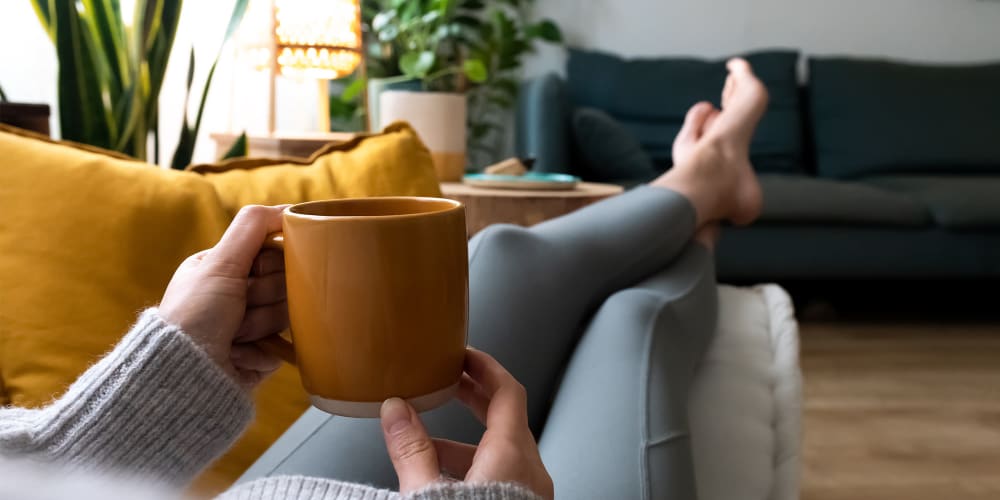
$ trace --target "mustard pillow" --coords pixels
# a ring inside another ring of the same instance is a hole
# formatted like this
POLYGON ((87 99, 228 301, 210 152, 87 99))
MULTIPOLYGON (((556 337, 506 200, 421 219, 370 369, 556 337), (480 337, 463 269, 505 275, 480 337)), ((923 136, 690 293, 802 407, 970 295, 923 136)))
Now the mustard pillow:
MULTIPOLYGON (((430 155, 410 127, 397 123, 381 134, 360 137, 345 144, 325 148, 308 160, 235 160, 216 165, 201 165, 184 172, 156 168, 115 153, 73 143, 63 143, 0 124, 0 260, 0 390, 0 404, 33 407, 42 406, 61 393, 84 370, 117 342, 142 308, 156 304, 175 268, 185 257, 215 243, 241 205, 255 203, 272 204, 351 196, 390 195, 440 195, 430 155)), ((285 367, 258 389, 256 422, 234 448, 199 479, 196 488, 204 493, 223 490, 293 422, 308 404, 294 369, 285 367)))
POLYGON ((331 144, 319 150, 308 159, 236 159, 214 164, 195 165, 188 167, 188 171, 202 173, 215 187, 225 208, 233 215, 243 206, 249 204, 265 204, 270 205, 336 197, 360 197, 394 195, 403 196, 441 196, 437 177, 428 174, 426 165, 433 165, 430 153, 408 124, 398 122, 388 126, 380 135, 361 135, 343 144, 331 144))

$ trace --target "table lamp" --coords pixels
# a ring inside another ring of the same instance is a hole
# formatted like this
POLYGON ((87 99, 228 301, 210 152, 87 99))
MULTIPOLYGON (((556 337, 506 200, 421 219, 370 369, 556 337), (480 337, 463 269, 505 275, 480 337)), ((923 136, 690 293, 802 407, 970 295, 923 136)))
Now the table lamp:
POLYGON ((349 75, 361 66, 363 45, 360 11, 360 0, 271 0, 271 46, 269 52, 270 74, 269 92, 268 133, 273 135, 275 128, 276 98, 276 76, 281 75, 313 79, 318 80, 319 127, 322 132, 329 132, 330 126, 328 81, 349 75))

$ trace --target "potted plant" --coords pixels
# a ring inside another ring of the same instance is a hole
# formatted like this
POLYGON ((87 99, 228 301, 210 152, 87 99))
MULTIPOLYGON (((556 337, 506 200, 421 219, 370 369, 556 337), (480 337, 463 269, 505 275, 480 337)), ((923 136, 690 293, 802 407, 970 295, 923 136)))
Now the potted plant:
POLYGON ((18 103, 9 101, 7 96, 0 86, 0 123, 3 123, 24 129, 34 131, 46 135, 50 135, 49 121, 50 113, 50 107, 45 104, 18 103))
POLYGON ((389 76, 369 83, 369 119, 375 128, 396 120, 405 120, 413 125, 431 150, 441 181, 460 181, 467 163, 467 130, 471 131, 473 139, 486 137, 500 125, 481 121, 476 117, 468 124, 468 107, 472 102, 478 109, 487 104, 510 108, 518 85, 513 74, 520 68, 522 55, 530 51, 535 40, 561 41, 559 30, 551 21, 529 24, 524 21, 529 0, 496 0, 492 2, 477 0, 369 0, 366 4, 368 26, 373 39, 369 46, 369 71, 372 76, 389 76))
MULTIPOLYGON (((182 1, 134 0, 134 17, 129 24, 123 17, 120 0, 107 0, 99 2, 59 2, 31 0, 38 17, 54 45, 59 65, 58 82, 59 118, 62 138, 118 151, 143 160, 160 161, 160 146, 158 124, 159 96, 180 16, 182 1), (151 137, 154 151, 150 155, 146 147, 151 137)), ((179 141, 171 159, 171 167, 181 169, 190 163, 214 71, 222 49, 221 45, 207 77, 193 123, 187 117, 187 106, 194 75, 195 60, 193 48, 189 55, 184 114, 179 141)), ((236 30, 246 10, 248 0, 236 0, 223 39, 223 45, 236 30)), ((236 143, 245 149, 245 140, 236 143)), ((232 149, 227 155, 240 152, 232 149)))

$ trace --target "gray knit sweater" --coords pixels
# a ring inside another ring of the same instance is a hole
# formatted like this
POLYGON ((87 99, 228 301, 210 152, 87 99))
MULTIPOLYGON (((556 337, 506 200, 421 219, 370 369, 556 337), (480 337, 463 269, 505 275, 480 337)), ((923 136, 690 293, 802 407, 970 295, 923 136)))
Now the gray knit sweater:
MULTIPOLYGON (((180 495, 177 491, 230 446, 252 419, 253 408, 250 396, 204 354, 187 336, 161 319, 154 308, 143 313, 134 327, 110 353, 85 372, 63 396, 41 409, 0 408, 0 498, 59 500, 89 498, 138 498, 177 499, 180 495)), ((319 478, 282 476, 266 478, 237 486, 221 495, 222 499, 375 500, 402 498, 397 492, 319 478)), ((521 500, 538 498, 528 490, 513 483, 470 485, 456 482, 438 484, 405 497, 416 499, 521 500)))

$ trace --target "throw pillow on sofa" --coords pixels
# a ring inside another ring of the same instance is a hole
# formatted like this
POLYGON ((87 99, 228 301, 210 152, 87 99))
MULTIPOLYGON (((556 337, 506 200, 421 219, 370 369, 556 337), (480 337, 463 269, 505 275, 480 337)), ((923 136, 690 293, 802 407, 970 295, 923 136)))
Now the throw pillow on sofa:
POLYGON ((809 62, 809 70, 812 129, 817 152, 817 166, 820 176, 850 178, 876 174, 909 173, 936 173, 951 174, 1000 173, 1000 64, 966 66, 913 64, 875 60, 843 58, 812 58, 809 62))
POLYGON ((613 118, 601 110, 590 108, 581 108, 574 111, 572 118, 572 128, 585 180, 604 182, 626 181, 643 182, 653 179, 658 173, 649 155, 642 149, 642 145, 632 134, 613 118))
MULTIPOLYGON (((635 136, 662 170, 672 165, 671 152, 673 139, 681 127, 687 110, 696 102, 709 101, 719 107, 722 88, 726 77, 725 59, 713 61, 689 58, 627 59, 610 54, 573 49, 570 53, 567 69, 567 82, 572 105, 602 109, 617 120, 635 136)), ((797 75, 798 53, 794 51, 764 51, 744 55, 770 92, 769 108, 757 129, 751 147, 751 160, 758 171, 780 173, 798 173, 802 172, 803 140, 799 85, 797 75)))
MULTIPOLYGON (((0 222, 0 316, 0 404, 38 408, 62 392, 79 374, 115 344, 143 308, 157 303, 176 266, 187 256, 215 244, 240 205, 250 203, 290 203, 319 198, 374 195, 440 195, 429 152, 407 125, 393 125, 384 132, 326 148, 308 161, 238 159, 219 166, 200 166, 186 173, 161 169, 98 148, 56 141, 10 127, 0 126, 0 206, 5 210, 0 222)), ((292 423, 308 404, 295 370, 284 367, 256 391, 257 415, 255 423, 233 449, 204 474, 197 485, 201 491, 217 491, 227 486, 292 423)))

